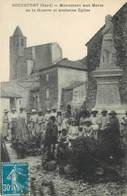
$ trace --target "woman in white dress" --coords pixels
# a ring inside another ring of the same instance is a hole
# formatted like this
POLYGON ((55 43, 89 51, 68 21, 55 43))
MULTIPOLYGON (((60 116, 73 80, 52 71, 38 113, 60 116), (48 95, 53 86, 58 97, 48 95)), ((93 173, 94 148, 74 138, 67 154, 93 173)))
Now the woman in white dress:
POLYGON ((7 139, 8 134, 9 124, 8 112, 5 108, 2 122, 2 134, 4 139, 7 139))

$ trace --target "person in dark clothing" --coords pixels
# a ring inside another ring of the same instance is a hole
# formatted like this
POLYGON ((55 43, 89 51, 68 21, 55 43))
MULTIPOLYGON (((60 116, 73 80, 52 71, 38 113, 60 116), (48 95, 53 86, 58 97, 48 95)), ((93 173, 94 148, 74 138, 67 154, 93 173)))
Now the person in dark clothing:
POLYGON ((117 113, 115 111, 111 111, 108 116, 108 120, 106 124, 107 124, 104 131, 103 132, 103 137, 101 137, 102 141, 101 142, 101 146, 100 148, 102 159, 104 158, 105 160, 109 160, 114 162, 118 162, 116 161, 120 160, 120 156, 123 154, 121 154, 120 141, 120 128, 119 119, 117 117, 117 113))
POLYGON ((12 108, 12 110, 9 116, 9 124, 11 131, 11 138, 13 142, 16 138, 17 130, 17 122, 18 116, 15 108, 12 108))
POLYGON ((121 139, 124 147, 126 147, 127 145, 127 112, 126 110, 125 114, 121 119, 121 139))
POLYGON ((104 108, 101 112, 101 115, 99 119, 98 120, 99 129, 98 132, 98 138, 104 140, 105 140, 105 136, 107 136, 107 132, 109 128, 109 118, 108 111, 105 109, 104 108))
POLYGON ((115 158, 119 158, 120 152, 120 145, 121 147, 120 142, 120 126, 119 119, 117 117, 117 113, 115 111, 111 111, 109 114, 109 128, 110 126, 109 131, 109 144, 111 151, 111 156, 115 158))
POLYGON ((10 162, 10 158, 5 144, 5 140, 4 140, 3 136, 0 136, 1 150, 1 162, 10 162))
POLYGON ((64 172, 64 168, 63 170, 64 167, 67 163, 69 155, 69 140, 68 136, 67 131, 66 129, 62 129, 62 131, 59 137, 58 142, 59 142, 58 144, 56 158, 57 156, 57 162, 59 165, 59 171, 60 173, 64 172))
POLYGON ((53 115, 52 117, 51 115, 50 120, 47 125, 45 135, 44 150, 47 150, 48 156, 50 160, 51 156, 54 156, 55 148, 55 146, 57 142, 58 132, 58 128, 56 123, 56 119, 53 115))
POLYGON ((66 118, 70 118, 72 114, 71 111, 71 105, 68 104, 66 109, 65 116, 66 114, 66 118))

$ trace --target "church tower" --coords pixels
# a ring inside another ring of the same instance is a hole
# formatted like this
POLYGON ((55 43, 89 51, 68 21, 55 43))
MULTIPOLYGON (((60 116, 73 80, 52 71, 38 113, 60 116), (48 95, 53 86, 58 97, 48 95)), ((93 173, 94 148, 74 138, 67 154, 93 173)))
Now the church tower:
POLYGON ((10 80, 18 80, 17 75, 17 73, 18 69, 17 71, 18 61, 20 57, 21 59, 24 55, 24 49, 26 46, 26 41, 27 41, 25 36, 23 34, 19 27, 17 26, 13 34, 10 38, 10 80))

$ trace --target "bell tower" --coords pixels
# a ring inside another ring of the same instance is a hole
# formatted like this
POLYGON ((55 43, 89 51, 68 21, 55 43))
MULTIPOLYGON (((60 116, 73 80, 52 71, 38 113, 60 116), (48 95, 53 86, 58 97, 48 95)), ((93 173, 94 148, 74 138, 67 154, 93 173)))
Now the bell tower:
POLYGON ((19 57, 23 57, 24 55, 24 49, 26 46, 26 41, 27 41, 25 36, 23 34, 19 27, 20 26, 17 26, 13 34, 10 38, 10 80, 15 80, 19 79, 17 77, 17 73, 18 69, 17 71, 18 61, 19 57))

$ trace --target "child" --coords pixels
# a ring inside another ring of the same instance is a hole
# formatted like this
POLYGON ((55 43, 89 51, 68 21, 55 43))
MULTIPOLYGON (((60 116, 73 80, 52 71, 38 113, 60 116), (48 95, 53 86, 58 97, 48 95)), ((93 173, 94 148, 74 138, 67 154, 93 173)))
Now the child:
POLYGON ((66 129, 62 129, 61 133, 59 137, 58 142, 61 143, 68 144, 69 142, 68 138, 67 131, 66 129))
POLYGON ((84 136, 87 137, 94 137, 94 131, 92 126, 92 122, 91 121, 87 119, 85 122, 84 131, 84 136))
POLYGON ((69 148, 69 141, 67 133, 67 130, 66 129, 62 129, 61 133, 58 140, 59 143, 57 149, 57 161, 59 165, 59 171, 62 172, 63 170, 64 165, 66 165, 68 160, 69 148))
POLYGON ((84 135, 84 131, 83 126, 79 126, 78 129, 78 137, 82 138, 84 135))
POLYGON ((76 123, 76 120, 73 118, 71 118, 71 124, 69 128, 68 135, 69 133, 69 138, 71 141, 77 138, 78 136, 78 127, 76 123))

